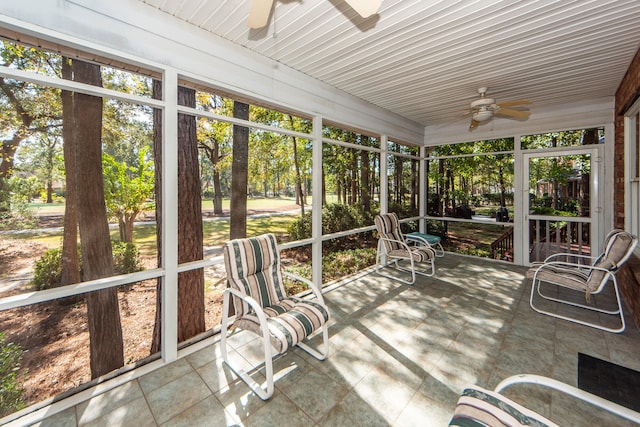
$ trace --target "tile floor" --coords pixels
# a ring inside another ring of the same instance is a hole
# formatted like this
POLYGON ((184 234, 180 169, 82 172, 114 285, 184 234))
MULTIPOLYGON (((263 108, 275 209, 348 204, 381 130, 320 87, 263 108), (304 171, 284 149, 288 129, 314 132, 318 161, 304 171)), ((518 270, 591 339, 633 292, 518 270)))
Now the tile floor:
MULTIPOLYGON (((37 426, 276 426, 446 426, 459 394, 465 386, 473 384, 490 388, 512 374, 533 373, 552 377, 576 386, 578 351, 640 371, 640 334, 631 321, 624 334, 606 333, 535 313, 528 305, 530 280, 524 278, 525 268, 448 254, 438 261, 436 278, 421 278, 412 286, 402 285, 371 273, 325 294, 333 317, 330 331, 331 355, 321 363, 298 349, 276 359, 276 392, 268 403, 259 399, 222 363, 217 342, 166 366, 49 417, 37 426)), ((507 395, 563 425, 632 425, 564 397, 529 386, 515 386, 507 390, 507 395)), ((233 360, 246 365, 259 351, 258 342, 242 332, 231 338, 233 360)))

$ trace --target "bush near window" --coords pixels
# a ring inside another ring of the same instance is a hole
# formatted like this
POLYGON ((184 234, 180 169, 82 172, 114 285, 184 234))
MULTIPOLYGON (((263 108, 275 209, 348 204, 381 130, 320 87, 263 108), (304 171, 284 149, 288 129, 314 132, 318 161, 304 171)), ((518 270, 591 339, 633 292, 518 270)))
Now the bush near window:
POLYGON ((12 343, 6 343, 5 333, 0 333, 0 418, 23 408, 25 404, 22 398, 24 390, 20 385, 17 380, 19 370, 23 352, 19 345, 12 343))
MULTIPOLYGON (((353 229, 369 225, 373 225, 373 213, 365 212, 354 206, 336 203, 323 205, 322 214, 322 231, 324 235, 353 229)), ((312 215, 311 211, 306 213, 289 224, 288 231, 292 240, 301 240, 311 237, 312 227, 311 221, 312 215)))
MULTIPOLYGON (((41 290, 53 288, 61 286, 62 264, 62 248, 48 249, 43 256, 35 262, 33 285, 37 290, 41 290)), ((132 243, 117 241, 112 241, 112 251, 115 274, 126 274, 142 270, 137 247, 132 243)), ((80 261, 82 259, 79 252, 80 261)))

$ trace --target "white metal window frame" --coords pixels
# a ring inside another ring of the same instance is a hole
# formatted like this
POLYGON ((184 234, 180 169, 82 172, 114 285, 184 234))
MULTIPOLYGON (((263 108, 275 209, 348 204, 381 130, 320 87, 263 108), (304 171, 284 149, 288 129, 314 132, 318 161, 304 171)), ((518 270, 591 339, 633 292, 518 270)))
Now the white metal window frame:
MULTIPOLYGON (((177 115, 181 113, 296 137, 308 139, 312 142, 313 184, 313 194, 321 194, 322 142, 380 153, 381 187, 381 209, 386 212, 386 174, 387 154, 419 160, 420 156, 387 152, 388 135, 378 135, 380 147, 370 147, 325 139, 322 134, 323 116, 294 107, 269 103, 275 109, 296 112, 312 120, 312 132, 308 134, 217 114, 179 105, 177 99, 178 86, 180 81, 197 82, 215 92, 221 86, 219 82, 207 81, 182 70, 148 61, 49 30, 29 26, 25 29, 31 34, 40 34, 48 39, 64 44, 68 43, 87 52, 98 52, 106 58, 112 58, 122 63, 141 64, 162 76, 163 100, 139 96, 51 76, 0 66, 0 76, 45 86, 160 109, 163 115, 162 140, 162 152, 165 159, 177 158, 177 115)), ((106 288, 124 285, 155 278, 162 278, 162 340, 161 357, 164 364, 178 358, 177 326, 177 277, 180 272, 211 266, 222 262, 221 256, 179 264, 177 250, 177 209, 177 195, 178 179, 177 162, 162 161, 163 187, 163 221, 161 233, 163 266, 145 271, 74 284, 54 289, 26 293, 0 299, 0 311, 21 307, 106 288)), ((322 236, 321 198, 314 198, 312 204, 312 238, 283 244, 283 249, 312 244, 312 274, 315 281, 322 281, 322 241, 351 234, 368 231, 370 227, 322 236)), ((265 99, 255 99, 257 105, 265 105, 265 99)), ((226 94, 234 94, 233 89, 222 88, 226 94)), ((245 94, 238 94, 239 99, 248 99, 245 94)), ((354 128, 345 122, 345 128, 354 128)))
POLYGON ((639 98, 625 114, 624 121, 624 175, 625 191, 624 196, 625 216, 625 229, 635 235, 639 235, 640 231, 640 167, 637 166, 640 153, 640 145, 638 141, 640 140, 640 100, 639 98))
POLYGON ((576 223, 589 223, 591 240, 589 243, 592 254, 600 252, 599 241, 602 210, 600 206, 599 190, 601 185, 600 180, 600 164, 602 160, 600 153, 600 146, 586 146, 565 147, 542 150, 530 150, 523 152, 522 161, 522 175, 520 180, 521 198, 522 225, 520 227, 522 235, 520 252, 525 265, 530 263, 528 257, 530 236, 529 235, 529 220, 553 221, 568 221, 576 223), (563 217, 544 215, 534 215, 529 213, 530 204, 529 191, 529 160, 533 158, 571 156, 575 155, 590 155, 590 161, 590 200, 590 217, 563 217))

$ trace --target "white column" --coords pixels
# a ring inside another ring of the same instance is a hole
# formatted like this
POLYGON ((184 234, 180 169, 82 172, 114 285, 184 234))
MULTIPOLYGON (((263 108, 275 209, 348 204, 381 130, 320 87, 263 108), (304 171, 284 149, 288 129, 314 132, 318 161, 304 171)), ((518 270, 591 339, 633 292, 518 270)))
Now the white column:
MULTIPOLYGON (((525 209, 528 205, 529 189, 528 176, 524 176, 524 163, 523 152, 521 148, 521 135, 514 135, 514 213, 513 217, 514 237, 514 264, 519 265, 529 265, 529 255, 528 232, 528 215, 525 209)), ((526 171, 529 171, 527 166, 526 171)))
POLYGON ((387 135, 382 135, 380 141, 380 146, 381 150, 380 157, 380 213, 388 213, 388 178, 387 174, 388 164, 388 149, 387 145, 388 143, 388 139, 387 135))
POLYGON ((167 363, 177 359, 178 292, 178 210, 178 156, 177 101, 178 79, 176 69, 166 69, 163 78, 163 98, 166 104, 163 112, 162 127, 162 214, 162 262, 165 274, 162 280, 161 309, 162 307, 161 352, 163 361, 167 363))
POLYGON ((424 145, 420 147, 419 156, 420 156, 419 167, 419 214, 421 218, 419 222, 419 231, 425 234, 427 230, 426 225, 426 221, 424 218, 427 214, 427 204, 426 191, 427 187, 426 164, 426 148, 424 145))
POLYGON ((322 116, 316 115, 313 119, 313 132, 312 136, 313 140, 312 153, 312 190, 313 194, 312 201, 312 280, 321 290, 322 286, 322 173, 323 175, 322 166, 323 161, 322 150, 322 116))

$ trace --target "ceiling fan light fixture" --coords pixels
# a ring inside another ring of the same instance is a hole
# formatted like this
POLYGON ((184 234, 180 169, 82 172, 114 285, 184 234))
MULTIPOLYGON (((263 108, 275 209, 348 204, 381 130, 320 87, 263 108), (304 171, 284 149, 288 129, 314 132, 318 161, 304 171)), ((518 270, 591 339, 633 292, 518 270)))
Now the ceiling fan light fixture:
POLYGON ((474 112, 473 115, 473 120, 480 122, 483 122, 488 120, 492 118, 493 114, 494 113, 490 110, 486 109, 481 109, 479 110, 474 112))

